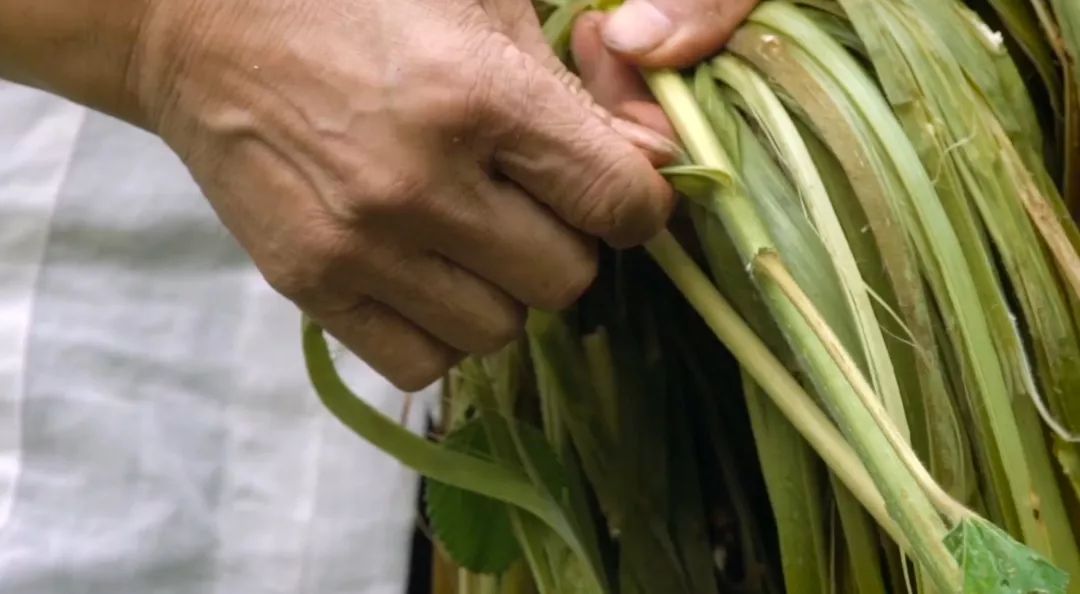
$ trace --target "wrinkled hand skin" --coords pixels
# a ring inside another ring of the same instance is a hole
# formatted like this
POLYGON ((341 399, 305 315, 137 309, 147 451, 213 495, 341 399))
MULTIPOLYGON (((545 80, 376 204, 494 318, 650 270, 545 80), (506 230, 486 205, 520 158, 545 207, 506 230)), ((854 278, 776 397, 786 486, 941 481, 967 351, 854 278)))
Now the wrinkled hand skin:
POLYGON ((590 284, 596 272, 596 238, 618 247, 640 244, 662 229, 674 204, 671 190, 651 166, 669 146, 662 138, 611 116, 591 102, 545 46, 529 0, 207 0, 177 2, 153 2, 144 18, 129 74, 145 126, 159 134, 182 157, 218 213, 270 283, 357 355, 403 390, 417 390, 435 381, 467 353, 491 353, 520 335, 527 306, 551 310, 570 306, 590 284))
POLYGON ((544 42, 529 0, 8 0, 0 3, 0 77, 43 88, 132 122, 160 135, 184 160, 219 214, 271 284, 373 367, 404 390, 419 389, 439 378, 466 353, 491 353, 520 334, 525 308, 560 309, 574 302, 595 276, 597 242, 623 247, 645 242, 663 227, 673 207, 673 193, 653 168, 676 153, 671 128, 633 68, 689 65, 716 51, 757 0, 627 0, 613 15, 585 14, 575 28, 574 53, 585 87, 559 64, 544 42))

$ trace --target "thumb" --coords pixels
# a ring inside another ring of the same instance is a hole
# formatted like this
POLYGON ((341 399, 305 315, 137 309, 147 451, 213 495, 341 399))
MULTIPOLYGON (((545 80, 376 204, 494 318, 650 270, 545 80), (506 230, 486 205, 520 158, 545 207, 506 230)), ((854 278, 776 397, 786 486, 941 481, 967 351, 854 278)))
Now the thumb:
POLYGON ((689 66, 717 52, 760 0, 628 0, 607 19, 603 34, 605 43, 610 49, 629 61, 638 65, 652 68, 689 66))
POLYGON ((631 121, 658 132, 667 138, 676 139, 676 135, 664 112, 651 96, 649 90, 637 69, 621 60, 606 47, 601 38, 601 32, 607 17, 601 12, 589 12, 580 16, 575 23, 571 43, 571 49, 584 87, 593 98, 616 117, 631 121))

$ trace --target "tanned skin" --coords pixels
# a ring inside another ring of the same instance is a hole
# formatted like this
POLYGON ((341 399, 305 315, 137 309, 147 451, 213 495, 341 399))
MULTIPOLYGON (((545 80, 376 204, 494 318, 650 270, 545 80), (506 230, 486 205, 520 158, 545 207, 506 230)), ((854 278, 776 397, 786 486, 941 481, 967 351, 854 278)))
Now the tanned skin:
POLYGON ((585 84, 565 70, 546 45, 529 0, 0 0, 0 77, 45 89, 128 121, 160 136, 183 160, 220 217, 270 283, 360 357, 402 389, 415 390, 434 382, 465 354, 493 352, 520 334, 527 307, 555 310, 571 304, 593 282, 599 240, 620 248, 640 244, 664 227, 675 198, 654 167, 675 152, 665 118, 642 87, 633 65, 653 67, 686 65, 714 51, 754 5, 754 0, 630 0, 613 15, 586 14, 575 29, 574 50, 585 84))

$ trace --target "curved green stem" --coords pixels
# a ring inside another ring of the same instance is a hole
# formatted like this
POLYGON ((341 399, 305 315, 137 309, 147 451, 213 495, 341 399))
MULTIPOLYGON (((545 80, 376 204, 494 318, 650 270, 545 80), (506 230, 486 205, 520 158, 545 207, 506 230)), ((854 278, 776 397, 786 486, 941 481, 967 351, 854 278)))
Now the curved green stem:
POLYGON ((584 559, 588 558, 560 507, 528 481, 524 474, 462 453, 449 450, 415 435, 355 396, 341 378, 334 365, 322 328, 306 318, 303 327, 303 350, 310 379, 320 399, 335 417, 365 440, 425 477, 464 490, 477 493, 522 509, 536 517, 548 526, 584 559))

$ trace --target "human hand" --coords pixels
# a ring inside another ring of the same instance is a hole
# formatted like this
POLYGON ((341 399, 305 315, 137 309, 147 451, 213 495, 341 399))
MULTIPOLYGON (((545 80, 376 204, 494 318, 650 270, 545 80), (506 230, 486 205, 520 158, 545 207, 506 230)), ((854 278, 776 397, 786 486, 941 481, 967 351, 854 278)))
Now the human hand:
POLYGON ((642 243, 662 228, 672 207, 672 193, 645 154, 661 159, 673 146, 642 128, 612 118, 589 102, 544 43, 529 0, 233 0, 154 3, 145 18, 131 70, 145 125, 160 134, 182 157, 219 214, 271 284, 349 348, 402 389, 416 390, 436 380, 465 353, 487 353, 518 336, 527 306, 553 310, 569 305, 590 285, 596 271, 594 235, 617 247, 642 243))
POLYGON ((637 71, 637 67, 656 68, 679 68, 692 65, 717 52, 760 0, 628 0, 609 16, 598 12, 585 13, 576 23, 572 43, 573 54, 586 88, 600 104, 616 115, 643 124, 670 137, 675 137, 661 109, 655 104, 637 71))

